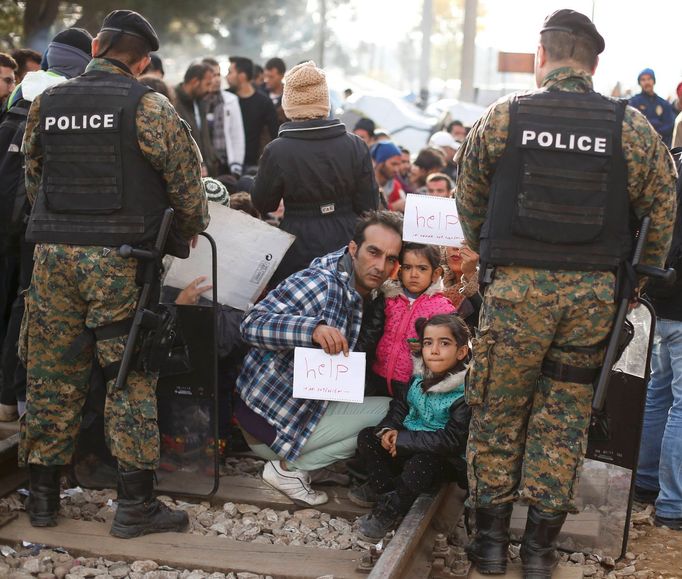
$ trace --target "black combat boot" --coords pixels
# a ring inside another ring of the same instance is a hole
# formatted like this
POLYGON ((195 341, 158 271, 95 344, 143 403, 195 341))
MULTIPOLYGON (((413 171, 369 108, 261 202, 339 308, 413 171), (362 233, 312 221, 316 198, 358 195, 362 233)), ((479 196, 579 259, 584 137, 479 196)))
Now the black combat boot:
POLYGON ((510 541, 509 531, 513 506, 511 502, 483 508, 478 506, 475 510, 476 516, 476 534, 472 542, 468 545, 467 550, 468 557, 479 573, 487 575, 506 574, 508 549, 510 541))
POLYGON ((396 490, 380 495, 374 508, 369 514, 362 516, 359 520, 359 534, 369 541, 375 542, 381 540, 387 533, 395 528, 402 515, 400 508, 400 498, 396 490))
POLYGON ((523 565, 523 573, 524 579, 550 579, 559 559, 556 549, 557 539, 568 513, 545 513, 531 505, 528 510, 527 521, 520 552, 523 565))
POLYGON ((26 503, 26 509, 29 515, 31 525, 35 527, 51 527, 56 526, 60 503, 60 482, 61 466, 47 466, 35 464, 29 464, 29 482, 30 494, 26 503))
POLYGON ((140 470, 125 472, 119 470, 118 479, 118 505, 110 533, 115 537, 124 538, 132 538, 147 534, 162 532, 181 532, 187 529, 190 520, 186 512, 172 510, 153 497, 153 470, 140 470))

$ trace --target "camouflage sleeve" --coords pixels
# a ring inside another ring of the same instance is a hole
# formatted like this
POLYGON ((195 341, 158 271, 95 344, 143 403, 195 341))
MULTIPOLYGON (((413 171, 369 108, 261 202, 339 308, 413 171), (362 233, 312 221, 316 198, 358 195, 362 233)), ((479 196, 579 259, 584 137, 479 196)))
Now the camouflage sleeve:
POLYGON ((463 231, 469 245, 475 251, 479 251, 479 240, 481 228, 485 220, 488 207, 489 190, 495 167, 505 148, 508 132, 510 103, 505 98, 492 105, 487 112, 471 129, 463 146, 459 149, 455 160, 459 167, 456 191, 456 197, 458 212, 463 231))
POLYGON ((34 99, 28 115, 22 145, 22 152, 24 156, 25 164, 25 180, 27 197, 32 205, 37 197, 42 177, 42 171, 43 155, 41 147, 40 130, 40 95, 34 99))
POLYGON ((171 206, 175 211, 175 226, 180 234, 187 239, 207 228, 209 221, 208 206, 201 179, 201 167, 196 145, 168 99, 156 93, 147 93, 141 100, 137 113, 136 122, 139 146, 143 154, 164 179, 171 206))
POLYGON ((641 263, 658 266, 663 266, 670 245, 676 212, 676 170, 673 159, 667 148, 644 116, 634 108, 627 107, 624 118, 622 138, 623 151, 627 163, 628 179, 628 192, 631 205, 638 219, 648 214, 651 219, 651 226, 641 263))

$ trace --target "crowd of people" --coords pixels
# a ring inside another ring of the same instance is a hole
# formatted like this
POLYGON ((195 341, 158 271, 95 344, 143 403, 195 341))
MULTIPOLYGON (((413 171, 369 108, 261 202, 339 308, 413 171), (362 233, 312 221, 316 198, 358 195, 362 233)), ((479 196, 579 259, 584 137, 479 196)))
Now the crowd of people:
MULTIPOLYGON (((0 82, 6 87, 0 131, 2 254, 3 376, 0 420, 14 420, 22 413, 20 460, 29 467, 30 493, 27 509, 33 526, 57 525, 60 472, 71 460, 94 363, 107 381, 106 440, 118 464, 118 507, 111 534, 124 538, 188 527, 187 514, 170 510, 153 497, 153 472, 160 462, 154 374, 135 367, 122 390, 112 387, 141 288, 137 263, 115 251, 123 243, 148 248, 158 233, 162 211, 170 205, 176 214, 165 252, 183 258, 190 253, 194 237, 208 226, 212 203, 222 203, 278 226, 296 237, 260 299, 248 312, 220 309, 220 395, 234 411, 221 414, 221 433, 235 420, 249 449, 266 461, 262 479, 301 505, 323 505, 328 495, 312 485, 316 475, 341 460, 361 483, 349 489, 349 499, 372 510, 358 521, 361 535, 376 542, 395 527, 420 493, 449 480, 465 488, 477 523, 467 553, 482 574, 505 573, 512 506, 519 497, 530 504, 521 550, 525 578, 549 579, 555 566, 558 535, 573 504, 586 441, 593 385, 613 323, 618 287, 615 274, 630 257, 636 228, 632 218, 652 218, 642 263, 677 267, 682 245, 678 175, 669 147, 674 143, 672 106, 654 94, 655 72, 646 68, 639 76, 642 93, 627 103, 595 93, 591 81, 606 42, 586 15, 561 9, 545 19, 536 56, 537 90, 501 99, 469 130, 457 121, 432 135, 421 151, 408 151, 367 117, 348 128, 331 114, 326 74, 311 61, 288 69, 280 57, 266 61, 260 82, 252 60, 234 55, 226 73, 212 56, 190 64, 178 86, 167 86, 153 26, 135 11, 119 10, 107 15, 97 36, 75 27, 56 34, 43 56, 26 50, 0 57, 0 82), (294 352, 297 347, 319 347, 329 355, 366 354, 365 398, 361 404, 293 397, 294 352), (403 212, 408 194, 454 198, 466 240, 457 248, 403 241, 403 212)), ((681 381, 679 363, 680 286, 646 285, 659 317, 635 498, 657 504, 656 523, 682 531, 681 381)), ((209 287, 202 276, 174 295, 177 304, 195 304, 209 287)))

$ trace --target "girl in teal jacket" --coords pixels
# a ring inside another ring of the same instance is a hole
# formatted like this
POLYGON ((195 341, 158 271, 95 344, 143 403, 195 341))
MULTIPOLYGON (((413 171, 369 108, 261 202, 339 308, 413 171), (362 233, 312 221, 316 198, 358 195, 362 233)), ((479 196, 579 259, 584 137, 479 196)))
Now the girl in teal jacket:
POLYGON ((463 320, 455 314, 439 314, 427 319, 421 318, 416 322, 421 348, 406 394, 392 399, 387 416, 378 426, 363 429, 358 436, 358 451, 365 463, 368 474, 367 483, 349 492, 349 498, 357 504, 373 508, 371 513, 362 517, 359 522, 359 533, 369 540, 379 540, 398 523, 399 519, 407 512, 418 495, 440 482, 455 480, 466 486, 466 464, 463 458, 467 441, 470 411, 464 400, 464 383, 467 367, 469 331, 463 320))

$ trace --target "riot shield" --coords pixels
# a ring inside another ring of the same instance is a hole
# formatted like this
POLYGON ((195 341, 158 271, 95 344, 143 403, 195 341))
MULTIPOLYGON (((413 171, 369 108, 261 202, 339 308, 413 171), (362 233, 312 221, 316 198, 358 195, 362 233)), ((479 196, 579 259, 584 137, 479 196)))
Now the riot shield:
MULTIPOLYGON (((157 388, 158 419, 161 451, 160 465, 156 472, 157 492, 188 496, 207 497, 217 491, 219 480, 219 460, 217 378, 217 298, 216 268, 217 258, 215 242, 208 234, 202 233, 211 247, 212 253, 213 300, 204 300, 198 305, 186 305, 164 304, 176 320, 172 332, 170 354, 161 366, 157 388)), ((103 414, 105 396, 103 382, 95 379, 91 383, 89 399, 83 419, 74 460, 74 475, 78 485, 89 488, 116 488, 117 463, 110 453, 105 442, 103 414)), ((173 300, 177 293, 171 290, 167 295, 173 300)), ((92 375, 96 378, 96 368, 92 375)))
MULTIPOLYGON (((587 453, 580 475, 576 499, 578 513, 569 515, 560 535, 559 548, 571 551, 580 551, 618 558, 626 553, 627 541, 646 394, 655 326, 655 315, 650 305, 642 299, 640 306, 631 311, 628 316, 634 327, 634 337, 611 372, 606 403, 606 429, 601 433, 590 432, 587 453)), ((526 507, 516 507, 513 526, 518 537, 523 534, 526 507)))
POLYGON ((204 497, 214 494, 219 484, 218 396, 217 387, 217 256, 217 249, 213 239, 208 233, 200 233, 211 246, 212 260, 212 302, 195 305, 176 305, 177 324, 176 349, 172 356, 176 363, 166 365, 166 371, 160 375, 157 390, 161 457, 157 477, 157 492, 204 497))

